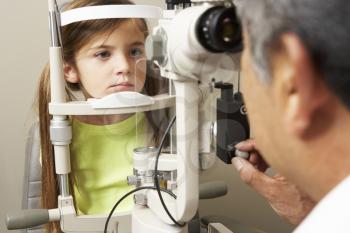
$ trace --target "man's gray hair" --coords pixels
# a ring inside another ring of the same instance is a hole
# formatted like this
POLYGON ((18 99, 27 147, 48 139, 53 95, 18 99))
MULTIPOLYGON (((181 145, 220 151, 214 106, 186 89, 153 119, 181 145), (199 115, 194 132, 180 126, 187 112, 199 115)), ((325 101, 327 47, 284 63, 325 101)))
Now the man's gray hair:
POLYGON ((300 39, 309 53, 315 68, 319 71, 327 85, 350 107, 350 0, 237 0, 238 12, 242 21, 243 26, 247 31, 250 43, 253 60, 258 76, 267 84, 270 80, 270 72, 269 53, 273 47, 277 44, 282 34, 289 32, 296 34, 300 39))

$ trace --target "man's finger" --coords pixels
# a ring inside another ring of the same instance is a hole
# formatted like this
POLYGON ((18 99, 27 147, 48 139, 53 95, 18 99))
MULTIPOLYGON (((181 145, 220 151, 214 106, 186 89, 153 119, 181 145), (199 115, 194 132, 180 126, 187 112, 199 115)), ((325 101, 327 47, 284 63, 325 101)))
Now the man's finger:
POLYGON ((260 157, 258 153, 254 151, 255 152, 251 152, 249 158, 249 162, 254 165, 258 165, 261 161, 260 157))
POLYGON ((243 141, 235 145, 235 148, 241 151, 248 152, 255 151, 256 149, 256 145, 254 140, 252 139, 247 139, 249 140, 243 141))
POLYGON ((244 159, 236 157, 232 159, 232 163, 239 173, 239 174, 241 178, 245 183, 249 185, 256 191, 266 198, 270 198, 272 194, 273 190, 271 189, 273 186, 274 182, 273 178, 272 178, 257 170, 254 166, 244 159))
POLYGON ((269 167, 262 157, 260 155, 258 152, 254 151, 255 152, 251 152, 248 160, 249 160, 250 163, 261 172, 263 172, 264 173, 267 169, 269 167))

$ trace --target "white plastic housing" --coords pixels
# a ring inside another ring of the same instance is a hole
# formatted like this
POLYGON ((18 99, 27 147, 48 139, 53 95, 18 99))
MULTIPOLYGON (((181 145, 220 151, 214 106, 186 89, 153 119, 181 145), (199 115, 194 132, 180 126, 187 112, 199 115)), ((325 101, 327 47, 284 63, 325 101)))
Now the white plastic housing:
POLYGON ((177 210, 177 221, 190 221, 196 213, 198 205, 199 191, 198 192, 199 179, 198 181, 199 165, 198 138, 198 86, 197 82, 174 82, 176 93, 176 112, 177 122, 176 126, 177 138, 177 185, 178 185, 176 202, 177 210))
POLYGON ((59 146, 55 145, 54 147, 55 161, 55 166, 56 174, 62 175, 70 173, 71 171, 70 155, 69 146, 67 145, 59 146))
MULTIPOLYGON (((74 208, 72 196, 64 198, 60 196, 58 205, 61 212, 61 219, 60 223, 62 231, 66 233, 103 233, 104 227, 106 220, 106 216, 102 215, 97 215, 77 216, 74 208)), ((113 216, 109 222, 108 233, 131 233, 131 217, 130 212, 123 212, 113 216)))
POLYGON ((153 211, 152 211, 148 208, 140 206, 135 206, 132 212, 132 232, 135 233, 188 233, 188 231, 187 227, 181 228, 171 225, 165 223, 158 218, 158 215, 155 215, 153 211))

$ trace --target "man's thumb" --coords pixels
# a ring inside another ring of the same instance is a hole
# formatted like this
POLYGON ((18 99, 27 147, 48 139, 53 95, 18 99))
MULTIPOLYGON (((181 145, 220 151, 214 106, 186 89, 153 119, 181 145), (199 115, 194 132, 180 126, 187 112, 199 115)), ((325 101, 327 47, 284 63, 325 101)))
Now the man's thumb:
POLYGON ((252 165, 251 163, 250 163, 246 160, 239 157, 236 157, 232 159, 232 163, 236 169, 238 171, 241 178, 245 183, 250 184, 251 184, 253 178, 253 174, 257 171, 256 170, 252 165))
POLYGON ((240 176, 243 181, 249 185, 259 193, 264 196, 268 195, 269 193, 269 189, 271 182, 273 179, 258 170, 250 163, 246 160, 238 157, 236 157, 232 159, 232 163, 239 173, 240 176))

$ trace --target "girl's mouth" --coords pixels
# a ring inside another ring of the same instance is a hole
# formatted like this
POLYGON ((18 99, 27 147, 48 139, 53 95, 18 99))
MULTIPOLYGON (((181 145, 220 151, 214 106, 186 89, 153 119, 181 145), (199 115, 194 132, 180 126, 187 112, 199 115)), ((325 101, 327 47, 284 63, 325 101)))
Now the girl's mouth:
POLYGON ((122 82, 124 83, 121 83, 113 85, 112 85, 108 88, 113 91, 133 91, 135 90, 135 86, 133 84, 126 82, 122 82))

